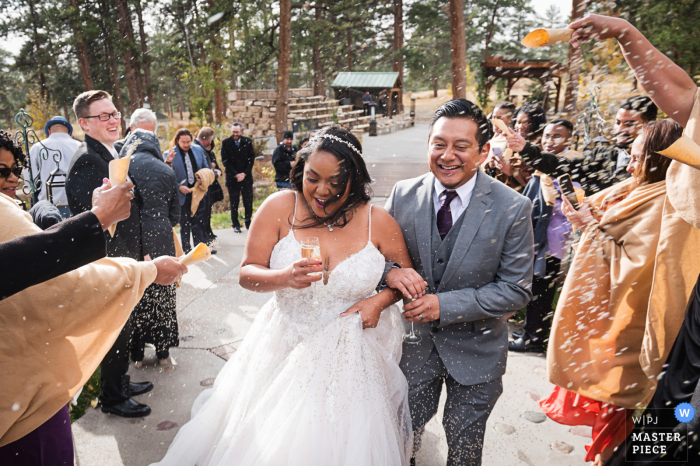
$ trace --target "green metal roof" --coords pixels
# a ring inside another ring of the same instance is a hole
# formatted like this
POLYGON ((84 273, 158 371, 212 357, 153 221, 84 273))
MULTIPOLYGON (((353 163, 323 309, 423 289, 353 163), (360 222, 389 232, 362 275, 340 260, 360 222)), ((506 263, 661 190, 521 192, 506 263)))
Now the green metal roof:
POLYGON ((363 89, 374 88, 380 89, 393 88, 399 76, 399 72, 339 72, 331 87, 350 87, 363 89))

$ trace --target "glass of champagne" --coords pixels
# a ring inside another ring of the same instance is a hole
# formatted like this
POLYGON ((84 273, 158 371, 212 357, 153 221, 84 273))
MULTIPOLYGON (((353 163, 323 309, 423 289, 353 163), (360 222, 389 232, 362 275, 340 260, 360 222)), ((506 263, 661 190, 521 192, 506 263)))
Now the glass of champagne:
MULTIPOLYGON (((320 243, 318 237, 306 237, 301 240, 301 246, 302 258, 313 259, 317 259, 320 263, 322 260, 320 249, 320 243)), ((318 307, 319 303, 317 297, 317 287, 316 289, 317 281, 312 284, 313 288, 313 305, 318 307)), ((312 275, 318 275, 318 273, 313 273, 312 275)))
MULTIPOLYGON (((404 334, 403 341, 410 344, 417 344, 421 342, 422 338, 414 333, 414 324, 415 323, 411 322, 411 329, 410 334, 404 334)), ((403 303, 405 305, 416 300, 412 298, 403 297, 403 303)))

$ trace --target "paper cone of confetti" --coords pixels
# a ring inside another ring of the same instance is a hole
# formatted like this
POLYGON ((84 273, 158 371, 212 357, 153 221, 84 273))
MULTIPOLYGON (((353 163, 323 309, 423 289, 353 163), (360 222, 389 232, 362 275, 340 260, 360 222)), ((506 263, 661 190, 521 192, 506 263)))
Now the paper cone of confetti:
POLYGON ((180 239, 179 239, 177 234, 173 228, 173 233, 174 243, 176 251, 176 257, 182 257, 184 254, 184 252, 181 245, 180 239))
POLYGON ((686 135, 682 135, 678 140, 665 150, 657 152, 660 154, 684 164, 700 170, 700 147, 691 138, 686 135))
MULTIPOLYGON (((109 180, 112 187, 116 186, 126 181, 130 163, 130 157, 124 157, 126 158, 116 159, 109 162, 109 180)), ((114 237, 117 225, 118 222, 111 225, 108 229, 111 236, 114 237)))
POLYGON ((180 259, 180 263, 188 267, 197 263, 207 260, 211 257, 211 253, 210 249, 207 245, 203 243, 199 243, 192 251, 180 259))
POLYGON ((569 42, 574 31, 573 29, 563 28, 565 29, 537 29, 528 34, 522 41, 521 44, 529 48, 537 48, 569 42))
POLYGON ((497 118, 492 118, 491 121, 501 132, 507 135, 511 135, 512 131, 508 127, 502 120, 497 118))

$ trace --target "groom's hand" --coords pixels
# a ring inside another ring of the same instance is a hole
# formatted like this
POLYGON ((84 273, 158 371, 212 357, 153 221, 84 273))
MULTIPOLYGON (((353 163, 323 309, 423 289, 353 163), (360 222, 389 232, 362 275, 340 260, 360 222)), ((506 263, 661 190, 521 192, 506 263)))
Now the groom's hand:
POLYGON ((434 321, 440 319, 440 308, 439 299, 436 294, 427 294, 416 300, 409 303, 403 306, 404 311, 403 315, 406 321, 417 323, 434 321))
POLYGON ((392 268, 386 276, 385 281, 386 285, 390 288, 399 290, 404 296, 416 299, 424 295, 427 284, 421 276, 413 268, 392 268))

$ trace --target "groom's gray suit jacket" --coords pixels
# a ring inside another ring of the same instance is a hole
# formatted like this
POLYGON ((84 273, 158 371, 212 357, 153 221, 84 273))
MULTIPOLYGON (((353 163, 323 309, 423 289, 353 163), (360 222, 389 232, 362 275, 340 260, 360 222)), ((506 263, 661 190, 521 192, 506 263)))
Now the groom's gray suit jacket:
POLYGON ((433 204, 434 176, 430 174, 397 183, 386 204, 386 209, 400 225, 415 269, 426 281, 430 292, 437 293, 440 305, 440 317, 437 321, 415 324, 415 331, 423 340, 418 344, 404 344, 401 368, 406 373, 420 371, 435 346, 452 379, 463 385, 484 383, 502 376, 506 368, 508 332, 507 318, 530 302, 533 271, 534 247, 530 200, 479 170, 470 203, 443 242, 440 238, 436 226, 436 212, 433 204))

